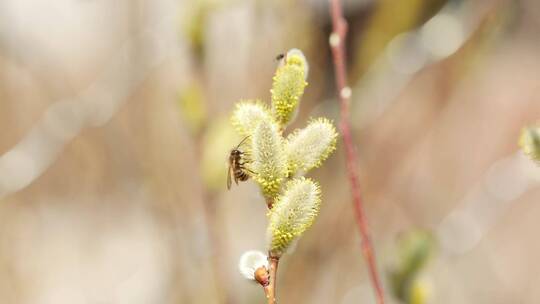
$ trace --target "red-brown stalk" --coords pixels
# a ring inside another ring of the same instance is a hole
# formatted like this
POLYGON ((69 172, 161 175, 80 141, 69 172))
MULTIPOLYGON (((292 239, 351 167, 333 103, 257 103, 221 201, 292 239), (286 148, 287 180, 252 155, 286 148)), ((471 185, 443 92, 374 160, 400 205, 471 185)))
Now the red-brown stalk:
POLYGON ((340 0, 330 0, 330 14, 332 19, 333 31, 330 38, 330 44, 333 57, 337 91, 338 93, 341 109, 340 114, 340 128, 345 148, 346 158, 346 165, 351 189, 356 220, 362 241, 362 251, 369 269, 371 281, 375 292, 376 300, 378 304, 384 304, 384 294, 377 269, 376 264, 374 250, 370 241, 369 232, 363 207, 358 176, 356 172, 357 168, 357 160, 350 129, 350 108, 351 90, 347 84, 347 72, 346 63, 345 44, 347 33, 347 23, 344 17, 340 0))

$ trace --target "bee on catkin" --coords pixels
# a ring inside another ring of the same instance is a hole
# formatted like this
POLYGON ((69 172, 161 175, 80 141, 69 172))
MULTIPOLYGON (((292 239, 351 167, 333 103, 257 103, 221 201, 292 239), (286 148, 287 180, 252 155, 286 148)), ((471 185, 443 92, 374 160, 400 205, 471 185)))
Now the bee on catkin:
POLYGON ((247 136, 230 152, 228 161, 229 163, 227 179, 227 189, 230 189, 232 184, 232 178, 238 186, 238 181, 246 181, 250 178, 248 172, 252 171, 245 167, 245 165, 248 161, 246 158, 246 152, 244 152, 239 149, 242 144, 247 140, 249 136, 247 136))

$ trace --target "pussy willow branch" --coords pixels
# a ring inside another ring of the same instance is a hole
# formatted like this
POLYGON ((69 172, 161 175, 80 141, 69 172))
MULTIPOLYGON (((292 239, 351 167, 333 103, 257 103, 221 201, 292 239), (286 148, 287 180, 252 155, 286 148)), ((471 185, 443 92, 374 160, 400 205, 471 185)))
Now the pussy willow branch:
POLYGON ((278 268, 279 258, 277 257, 273 257, 269 256, 268 260, 269 264, 269 284, 263 288, 268 302, 266 303, 271 304, 275 304, 276 302, 276 295, 275 297, 276 292, 277 266, 278 268))
MULTIPOLYGON (((268 271, 269 273, 269 282, 267 286, 263 286, 266 297, 269 304, 276 304, 276 291, 277 269, 279 262, 279 257, 273 256, 271 252, 268 252, 268 263, 269 267, 268 271)), ((274 202, 274 200, 270 198, 266 198, 266 202, 269 210, 271 210, 274 202)))
POLYGON ((349 112, 351 94, 351 90, 347 85, 347 78, 345 46, 347 31, 347 24, 345 19, 344 19, 340 0, 330 0, 330 14, 332 19, 333 31, 330 37, 330 44, 333 57, 336 83, 341 108, 340 115, 340 129, 342 134, 345 147, 348 176, 352 193, 356 220, 362 239, 362 249, 369 271, 376 298, 377 304, 384 304, 384 294, 377 270, 374 251, 370 240, 368 228, 363 208, 358 177, 356 172, 357 166, 356 154, 351 135, 350 126, 349 112))

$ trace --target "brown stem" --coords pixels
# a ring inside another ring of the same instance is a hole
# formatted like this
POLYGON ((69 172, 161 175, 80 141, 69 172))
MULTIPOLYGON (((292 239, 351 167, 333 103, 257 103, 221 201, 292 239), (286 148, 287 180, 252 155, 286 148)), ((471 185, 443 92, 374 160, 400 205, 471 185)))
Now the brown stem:
POLYGON ((356 172, 357 162, 355 151, 350 131, 349 110, 351 94, 351 90, 347 85, 347 76, 345 50, 345 43, 347 31, 347 23, 343 16, 340 0, 331 0, 330 11, 333 27, 333 31, 330 37, 330 44, 333 57, 337 89, 341 107, 340 116, 340 128, 344 143, 346 155, 346 164, 354 205, 355 217, 362 239, 362 250, 369 269, 370 276, 378 304, 384 304, 384 294, 377 269, 374 252, 370 239, 368 228, 363 208, 358 177, 356 172))
POLYGON ((266 303, 271 304, 275 304, 276 302, 276 298, 275 294, 276 288, 277 270, 279 261, 279 257, 274 257, 270 256, 268 257, 269 265, 269 284, 266 286, 264 286, 264 291, 268 302, 266 303))

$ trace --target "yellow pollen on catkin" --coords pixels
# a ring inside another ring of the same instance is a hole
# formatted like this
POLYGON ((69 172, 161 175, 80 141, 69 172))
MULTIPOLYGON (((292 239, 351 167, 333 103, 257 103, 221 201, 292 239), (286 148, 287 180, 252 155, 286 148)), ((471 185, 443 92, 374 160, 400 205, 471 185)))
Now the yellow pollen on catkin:
POLYGON ((288 54, 284 65, 279 66, 273 78, 273 83, 271 91, 272 112, 278 124, 283 127, 287 125, 292 119, 297 109, 301 97, 307 84, 305 80, 307 71, 307 63, 299 50, 295 50, 301 54, 292 53, 293 54, 288 54))
POLYGON ((321 200, 321 192, 318 183, 308 178, 301 177, 292 180, 287 183, 285 191, 276 201, 272 209, 269 213, 269 223, 268 230, 270 251, 273 255, 280 256, 290 246, 292 242, 303 234, 313 223, 319 211, 321 200))
POLYGON ((329 157, 336 148, 337 138, 337 131, 331 122, 325 118, 319 118, 310 121, 307 127, 301 130, 297 130, 288 136, 285 149, 288 157, 290 175, 294 175, 299 170, 303 170, 304 173, 314 168, 320 167, 325 160, 329 157))
POLYGON ((287 173, 287 162, 284 150, 284 140, 280 134, 278 126, 270 120, 262 120, 255 129, 252 134, 251 147, 251 161, 250 168, 254 173, 253 179, 259 184, 264 195, 271 198, 276 197, 280 190, 281 184, 287 173))
POLYGON ((238 102, 232 115, 231 120, 232 124, 240 135, 245 136, 251 135, 253 131, 262 120, 273 121, 272 116, 269 108, 259 100, 243 100, 238 102))

